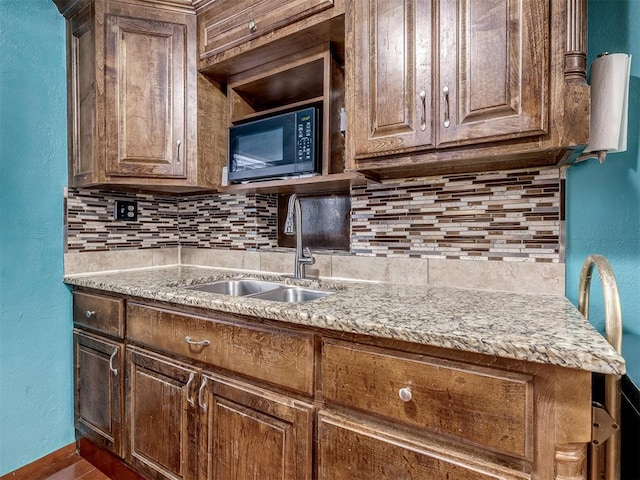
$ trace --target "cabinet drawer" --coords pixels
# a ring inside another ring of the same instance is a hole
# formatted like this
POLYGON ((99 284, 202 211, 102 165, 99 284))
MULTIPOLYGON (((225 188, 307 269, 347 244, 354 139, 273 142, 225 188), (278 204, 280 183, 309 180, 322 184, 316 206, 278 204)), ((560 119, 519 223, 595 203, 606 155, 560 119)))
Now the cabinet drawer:
POLYGON ((124 337, 124 300, 100 295, 95 295, 82 292, 74 292, 73 297, 73 319, 75 324, 89 329, 122 338, 124 337))
POLYGON ((388 480, 404 479, 463 480, 523 480, 531 478, 530 474, 476 460, 445 449, 408 441, 405 436, 371 425, 365 426, 339 417, 320 413, 318 421, 318 480, 340 480, 365 479, 388 480))
POLYGON ((201 58, 216 54, 256 37, 260 36, 331 7, 333 7, 333 0, 270 0, 254 1, 218 0, 198 16, 200 49, 201 58))
POLYGON ((193 359, 204 363, 309 395, 313 394, 313 378, 314 344, 312 335, 302 334, 283 329, 228 321, 218 318, 207 318, 192 316, 129 302, 127 306, 127 338, 155 349, 193 359))
POLYGON ((353 346, 341 342, 325 340, 322 350, 322 391, 326 401, 361 410, 409 425, 453 436, 500 451, 528 458, 532 455, 533 376, 491 369, 428 357, 407 354, 371 347, 353 346))

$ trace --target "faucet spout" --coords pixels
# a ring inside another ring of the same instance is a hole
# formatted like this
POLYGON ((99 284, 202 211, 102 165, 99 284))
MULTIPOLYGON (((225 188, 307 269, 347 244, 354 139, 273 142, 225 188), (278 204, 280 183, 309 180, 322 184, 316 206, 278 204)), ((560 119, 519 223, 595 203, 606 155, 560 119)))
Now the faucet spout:
POLYGON ((315 259, 308 248, 303 248, 302 219, 302 212, 300 200, 296 194, 293 194, 289 197, 287 213, 283 230, 286 235, 296 235, 296 246, 294 262, 294 278, 299 279, 305 278, 305 266, 315 264, 315 259))

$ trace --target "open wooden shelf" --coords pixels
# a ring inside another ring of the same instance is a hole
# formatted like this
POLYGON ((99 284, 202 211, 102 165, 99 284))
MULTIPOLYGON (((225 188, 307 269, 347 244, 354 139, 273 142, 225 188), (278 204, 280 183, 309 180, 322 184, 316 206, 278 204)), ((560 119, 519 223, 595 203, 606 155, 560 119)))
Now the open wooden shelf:
POLYGON ((362 178, 360 174, 344 172, 344 138, 340 131, 340 111, 344 104, 344 74, 333 53, 331 44, 327 42, 289 56, 265 64, 230 77, 227 84, 227 93, 229 108, 229 126, 262 117, 314 105, 320 108, 322 119, 320 124, 322 140, 320 174, 312 177, 270 180, 231 185, 218 188, 222 192, 260 192, 271 193, 348 191, 352 182, 362 178))
POLYGON ((356 172, 346 172, 324 175, 317 175, 312 177, 288 179, 284 180, 268 180, 268 181, 233 184, 218 188, 221 193, 257 193, 274 194, 303 193, 325 193, 348 192, 351 186, 364 183, 366 180, 364 176, 356 172))

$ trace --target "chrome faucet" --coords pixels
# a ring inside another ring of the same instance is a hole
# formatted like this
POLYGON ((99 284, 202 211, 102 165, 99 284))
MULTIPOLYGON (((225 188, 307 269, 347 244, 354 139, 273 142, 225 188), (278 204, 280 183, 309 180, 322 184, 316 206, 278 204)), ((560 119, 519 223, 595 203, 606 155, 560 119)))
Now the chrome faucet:
POLYGON ((284 230, 284 235, 296 235, 296 246, 294 264, 294 278, 299 279, 305 278, 305 265, 314 265, 315 261, 309 248, 303 248, 302 215, 300 200, 296 194, 292 194, 289 198, 287 213, 285 221, 284 230))

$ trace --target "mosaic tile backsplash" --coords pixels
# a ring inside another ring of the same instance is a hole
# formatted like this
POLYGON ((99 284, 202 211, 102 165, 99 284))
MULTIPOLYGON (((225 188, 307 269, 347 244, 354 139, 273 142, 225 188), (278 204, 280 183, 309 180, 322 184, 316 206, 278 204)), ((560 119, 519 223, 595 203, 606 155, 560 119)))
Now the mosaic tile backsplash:
POLYGON ((358 255, 452 258, 457 259, 475 257, 483 259, 557 262, 561 261, 562 182, 558 168, 551 170, 469 175, 456 175, 406 181, 402 183, 370 184, 352 189, 351 238, 351 253, 358 255))
MULTIPOLYGON (((549 262, 563 262, 562 232, 563 224, 563 182, 559 169, 451 175, 353 187, 351 193, 351 253, 360 256, 379 256, 549 262)), ((275 195, 212 194, 178 198, 95 190, 69 188, 66 213, 67 248, 70 252, 171 247, 221 248, 247 250, 277 247, 277 199, 275 195), (136 222, 113 221, 115 199, 138 200, 138 218, 136 222)))
POLYGON ((174 198, 139 194, 131 194, 99 190, 69 188, 67 193, 65 218, 67 242, 67 251, 72 252, 177 247, 179 243, 178 205, 174 198), (115 200, 134 200, 138 202, 138 213, 136 221, 114 221, 115 200))
POLYGON ((180 242, 182 246, 206 248, 251 249, 267 248, 277 246, 277 197, 273 195, 250 195, 217 194, 212 195, 192 197, 178 201, 178 206, 180 222, 180 242))

